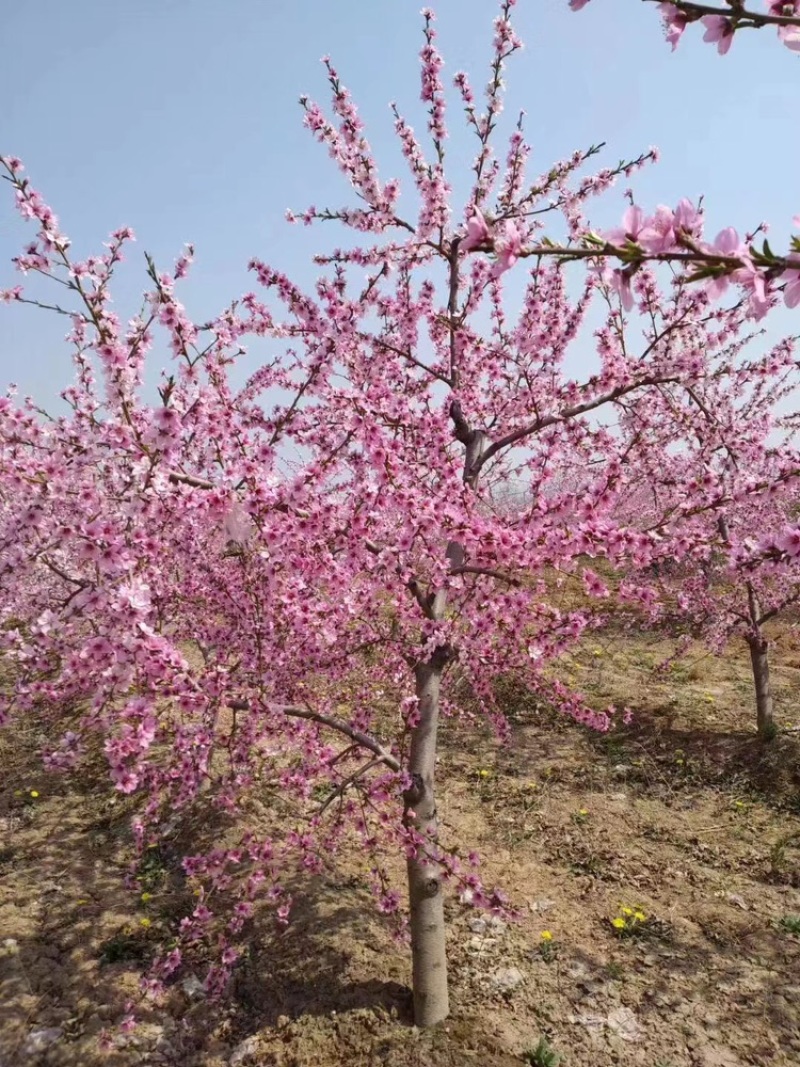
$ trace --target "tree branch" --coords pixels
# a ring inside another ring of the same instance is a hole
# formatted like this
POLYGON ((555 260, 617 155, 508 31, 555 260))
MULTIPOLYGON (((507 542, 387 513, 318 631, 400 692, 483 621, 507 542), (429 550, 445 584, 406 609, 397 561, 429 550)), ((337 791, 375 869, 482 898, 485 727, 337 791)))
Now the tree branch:
POLYGON ((376 757, 365 764, 336 787, 320 806, 316 814, 321 816, 334 800, 343 796, 347 789, 372 768, 379 765, 384 761, 380 758, 376 757))
POLYGON ((675 376, 652 376, 633 383, 619 386, 608 392, 563 409, 559 412, 539 418, 523 427, 509 433, 495 441, 484 450, 473 466, 471 473, 475 477, 485 463, 502 449, 518 442, 534 433, 560 422, 595 409, 635 390, 647 386, 679 381, 675 376))
POLYGON ((504 573, 493 569, 474 565, 461 565, 451 569, 450 574, 454 575, 469 574, 488 576, 507 583, 513 586, 519 586, 521 583, 519 578, 504 573))
MULTIPOLYGON (((380 761, 397 773, 402 769, 398 760, 372 737, 352 727, 344 721, 315 712, 313 710, 292 705, 285 705, 274 703, 267 704, 270 710, 279 711, 288 716, 301 718, 318 723, 343 734, 362 747, 374 753, 380 761)), ((250 710, 251 706, 249 701, 229 701, 228 706, 233 710, 250 710)))
MULTIPOLYGON (((768 25, 785 26, 800 26, 800 17, 794 16, 773 15, 765 12, 757 12, 747 9, 741 0, 734 0, 726 7, 714 6, 701 3, 696 3, 692 0, 670 0, 674 7, 687 17, 687 21, 695 21, 706 15, 720 16, 730 20, 735 23, 737 27, 760 28, 768 25)), ((660 3, 662 0, 645 0, 645 2, 660 3)))

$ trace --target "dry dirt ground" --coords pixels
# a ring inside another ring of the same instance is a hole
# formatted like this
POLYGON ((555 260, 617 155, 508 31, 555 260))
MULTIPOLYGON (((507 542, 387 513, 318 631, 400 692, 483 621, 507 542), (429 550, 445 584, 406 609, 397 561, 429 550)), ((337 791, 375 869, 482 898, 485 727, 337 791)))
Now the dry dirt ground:
MULTIPOLYGON (((111 793, 101 772, 77 782, 45 775, 35 759, 35 739, 5 737, 0 757, 0 1067, 132 1067, 145 1064, 193 1067, 258 1064, 279 1067, 443 1067, 520 1065, 542 1036, 562 1058, 562 1067, 744 1067, 788 1067, 800 1062, 800 733, 784 733, 765 746, 753 737, 747 662, 737 649, 721 661, 698 653, 666 672, 653 672, 668 646, 597 634, 564 669, 601 707, 612 699, 631 704, 636 714, 631 726, 600 738, 558 718, 509 685, 504 699, 513 724, 512 742, 502 747, 480 729, 445 723, 440 779, 444 833, 482 852, 486 883, 502 886, 523 916, 514 924, 483 918, 451 896, 448 904, 453 1013, 444 1026, 422 1033, 410 1025, 409 959, 372 910, 358 856, 342 856, 329 875, 299 889, 293 922, 284 933, 260 928, 228 1003, 209 1005, 190 979, 175 986, 164 1005, 144 1010, 136 1030, 114 1036, 111 1051, 100 1049, 102 1032, 118 1023, 156 944, 164 941, 177 908, 170 882, 177 856, 155 849, 142 872, 149 897, 125 885, 131 850, 124 799, 111 793), (647 916, 634 936, 619 937, 611 922, 627 906, 647 916), (552 933, 549 953, 540 935, 552 933)), ((775 674, 780 723, 790 728, 800 717, 800 653, 787 635, 775 674)))

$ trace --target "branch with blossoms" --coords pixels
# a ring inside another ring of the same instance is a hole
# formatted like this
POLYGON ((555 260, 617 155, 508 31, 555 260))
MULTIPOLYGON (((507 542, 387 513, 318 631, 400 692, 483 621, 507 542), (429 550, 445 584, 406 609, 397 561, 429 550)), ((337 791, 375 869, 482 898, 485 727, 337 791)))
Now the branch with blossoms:
MULTIPOLYGON (((646 3, 656 3, 662 16, 667 40, 675 50, 686 27, 690 24, 699 21, 705 26, 704 41, 716 45, 719 54, 724 55, 729 51, 734 35, 742 29, 759 29, 772 26, 777 28, 779 40, 790 50, 800 51, 800 0, 767 0, 765 12, 751 10, 743 0, 725 0, 725 4, 711 4, 697 3, 692 0, 672 0, 668 3, 661 0, 641 0, 646 3)), ((569 6, 574 11, 579 11, 588 4, 591 0, 569 0, 569 6)))
MULTIPOLYGON (((749 307, 754 318, 762 319, 771 305, 771 297, 777 287, 781 289, 786 306, 794 309, 800 302, 800 237, 791 237, 791 251, 786 255, 775 255, 765 238, 760 250, 752 243, 755 234, 748 235, 741 241, 736 230, 730 227, 721 231, 712 243, 702 241, 702 212, 684 198, 674 210, 660 205, 652 216, 646 216, 640 207, 633 205, 625 212, 622 227, 604 234, 591 231, 580 235, 581 244, 562 245, 545 238, 533 245, 525 245, 514 222, 498 223, 475 208, 467 223, 467 233, 460 246, 463 251, 493 252, 497 258, 492 273, 498 278, 522 258, 552 258, 565 262, 582 259, 596 261, 596 268, 603 281, 619 292, 625 310, 632 310, 633 304, 631 282, 637 271, 647 262, 674 263, 687 269, 682 279, 688 282, 704 281, 710 296, 718 298, 723 295, 731 281, 741 286, 748 295, 749 307), (618 259, 625 265, 613 271, 602 263, 609 259, 618 259)), ((800 228, 800 215, 793 221, 800 228)))
POLYGON ((757 542, 744 543, 738 548, 735 557, 736 564, 745 572, 754 570, 764 563, 795 565, 800 558, 800 525, 792 525, 779 532, 770 534, 757 542))
MULTIPOLYGON (((398 760, 372 737, 361 731, 355 729, 344 721, 316 712, 312 709, 289 705, 271 704, 271 710, 278 711, 290 717, 300 718, 311 721, 343 734, 352 740, 355 745, 365 748, 373 753, 378 759, 372 763, 383 763, 391 770, 399 772, 401 768, 398 760)), ((238 700, 229 703, 230 709, 234 711, 246 711, 251 710, 251 702, 238 700)))

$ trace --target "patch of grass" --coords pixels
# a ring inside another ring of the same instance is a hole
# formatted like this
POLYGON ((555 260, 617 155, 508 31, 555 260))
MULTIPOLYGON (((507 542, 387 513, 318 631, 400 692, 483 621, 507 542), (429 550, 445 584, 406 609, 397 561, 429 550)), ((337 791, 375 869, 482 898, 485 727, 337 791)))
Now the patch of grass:
POLYGON ((150 956, 150 949, 147 943, 140 934, 124 928, 105 941, 100 947, 99 959, 101 966, 124 962, 131 962, 142 963, 150 956))
POLYGON ((557 1067, 561 1060, 560 1054, 555 1051, 549 1043, 546 1037, 542 1034, 535 1048, 527 1051, 523 1054, 523 1061, 531 1067, 557 1067))
POLYGON ((603 741, 606 756, 609 762, 613 764, 620 764, 627 762, 627 754, 624 742, 621 738, 613 736, 606 736, 603 741))
POLYGON ((569 869, 572 874, 576 876, 586 875, 603 880, 608 874, 609 869, 607 860, 602 856, 595 853, 587 849, 580 855, 569 865, 569 869))
POLYGON ((767 742, 767 743, 772 741, 778 736, 779 730, 778 726, 773 722, 768 724, 761 736, 762 741, 767 742))
POLYGON ((777 923, 778 927, 785 932, 795 936, 800 937, 800 915, 785 915, 777 923))
POLYGON ((557 959, 559 950, 557 942, 553 938, 552 931, 546 930, 540 934, 539 954, 545 963, 550 963, 557 959))
POLYGON ((159 847, 151 847, 145 851, 138 866, 137 875, 143 890, 151 892, 161 886, 167 878, 168 870, 166 859, 159 847))
POLYGON ((772 880, 778 882, 792 882, 796 872, 796 864, 789 854, 790 849, 795 850, 800 842, 800 834, 794 833, 785 834, 778 838, 770 848, 769 859, 769 875, 772 880))
POLYGON ((577 811, 572 813, 570 817, 576 825, 582 825, 588 821, 590 813, 587 808, 581 808, 577 811))

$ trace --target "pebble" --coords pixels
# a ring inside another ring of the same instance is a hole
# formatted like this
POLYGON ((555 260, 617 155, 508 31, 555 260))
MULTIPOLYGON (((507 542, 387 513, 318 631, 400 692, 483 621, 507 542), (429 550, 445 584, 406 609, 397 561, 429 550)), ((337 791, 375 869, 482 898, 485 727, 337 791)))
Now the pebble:
POLYGON ((590 1013, 588 1014, 574 1015, 570 1017, 570 1021, 581 1025, 591 1031, 599 1031, 605 1028, 606 1022, 606 1016, 597 1014, 590 1013))
POLYGON ((557 905, 554 901, 547 899, 540 899, 530 904, 531 910, 538 913, 543 914, 552 909, 557 905))
POLYGON ((498 917, 492 916, 487 919, 480 917, 474 917, 469 920, 469 926, 471 931, 476 934, 483 934, 489 931, 497 935, 506 930, 506 924, 498 917))
POLYGON ((229 1061, 230 1067, 242 1067, 257 1056, 258 1052, 259 1041, 257 1035, 252 1035, 240 1043, 233 1052, 229 1061))
POLYGON ((202 996, 204 992, 204 987, 202 983, 194 974, 190 974, 182 981, 181 986, 185 994, 191 998, 196 998, 202 996))
POLYGON ((62 1032, 60 1028, 45 1028, 29 1032, 23 1046, 23 1053, 30 1056, 42 1052, 61 1038, 62 1032))
POLYGON ((631 1008, 621 1007, 613 1010, 606 1015, 591 1013, 570 1016, 570 1021, 581 1025, 591 1032, 596 1032, 607 1029, 623 1041, 632 1042, 640 1040, 642 1036, 642 1029, 631 1008))
POLYGON ((467 948, 471 951, 483 954, 486 954, 498 944, 497 939, 488 937, 484 935, 474 935, 467 943, 467 948))
POLYGON ((727 893, 725 898, 728 902, 737 906, 743 910, 748 910, 748 905, 741 895, 734 893, 727 893))
POLYGON ((496 991, 502 993, 507 993, 512 991, 520 985, 524 980, 524 975, 517 967, 510 967, 498 970, 492 975, 491 982, 492 988, 496 991))
POLYGON ((607 1017, 607 1026, 625 1041, 634 1042, 640 1040, 642 1036, 642 1031, 637 1019, 631 1008, 621 1007, 609 1013, 607 1017))

